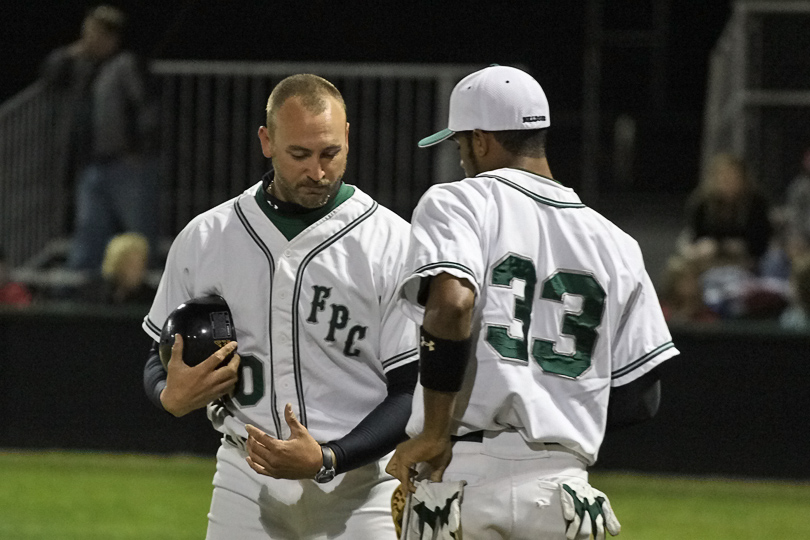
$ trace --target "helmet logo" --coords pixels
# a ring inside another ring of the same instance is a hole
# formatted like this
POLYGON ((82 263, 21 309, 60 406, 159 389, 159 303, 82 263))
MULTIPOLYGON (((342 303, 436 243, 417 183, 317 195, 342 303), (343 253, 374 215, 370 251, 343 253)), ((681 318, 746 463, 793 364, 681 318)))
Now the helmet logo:
POLYGON ((225 340, 225 342, 221 344, 217 343, 219 347, 221 347, 233 338, 231 318, 229 312, 224 311, 210 313, 210 317, 212 330, 212 334, 211 338, 216 342, 219 340, 225 340))

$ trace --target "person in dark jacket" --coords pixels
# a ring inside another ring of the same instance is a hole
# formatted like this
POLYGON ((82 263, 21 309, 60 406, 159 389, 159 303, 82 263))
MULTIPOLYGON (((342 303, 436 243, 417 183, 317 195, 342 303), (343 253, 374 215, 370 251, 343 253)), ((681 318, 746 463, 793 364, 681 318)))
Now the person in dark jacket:
POLYGON ((773 232, 769 216, 770 205, 767 199, 756 187, 747 174, 742 161, 728 154, 719 154, 713 159, 707 174, 690 197, 687 207, 687 224, 682 247, 686 256, 704 261, 711 267, 714 260, 733 261, 753 268, 768 249, 773 232))
POLYGON ((75 174, 75 197, 74 238, 67 265, 72 269, 99 271, 105 247, 114 234, 124 231, 134 231, 143 234, 154 248, 158 230, 154 215, 158 186, 156 151, 156 137, 157 113, 150 95, 146 72, 137 56, 123 47, 125 16, 120 10, 109 6, 98 6, 90 11, 84 20, 80 40, 51 52, 43 64, 42 74, 45 83, 57 89, 62 96, 60 112, 67 127, 70 168, 75 174))

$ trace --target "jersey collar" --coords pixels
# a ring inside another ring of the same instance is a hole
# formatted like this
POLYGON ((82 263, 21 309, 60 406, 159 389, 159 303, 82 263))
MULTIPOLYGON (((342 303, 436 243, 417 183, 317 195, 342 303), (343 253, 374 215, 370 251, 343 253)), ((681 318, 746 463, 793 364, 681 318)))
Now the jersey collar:
POLYGON ((343 183, 334 197, 324 206, 307 211, 300 211, 298 205, 288 208, 281 208, 286 205, 271 204, 266 191, 274 177, 274 171, 270 170, 263 176, 261 185, 259 185, 254 196, 257 203, 262 211, 276 226, 289 241, 305 229, 325 216, 351 197, 355 191, 353 186, 343 183))
POLYGON ((540 203, 561 208, 584 208, 585 206, 572 188, 564 186, 555 180, 541 175, 520 169, 512 168, 497 169, 479 174, 476 178, 491 178, 515 189, 540 203))

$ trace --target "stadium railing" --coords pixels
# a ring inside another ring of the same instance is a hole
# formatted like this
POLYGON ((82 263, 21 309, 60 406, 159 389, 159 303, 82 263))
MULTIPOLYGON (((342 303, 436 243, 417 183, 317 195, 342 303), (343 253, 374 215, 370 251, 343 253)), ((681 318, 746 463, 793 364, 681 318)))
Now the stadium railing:
POLYGON ((795 173, 803 150, 810 140, 810 53, 807 37, 810 20, 810 0, 771 1, 767 0, 736 0, 732 6, 732 13, 710 56, 705 107, 701 159, 704 172, 714 154, 729 152, 745 159, 753 175, 769 194, 778 198, 787 182, 795 173))
MULTIPOLYGON (((418 151, 415 142, 446 125, 448 97, 456 82, 482 65, 432 64, 241 62, 157 60, 150 65, 160 103, 161 159, 161 203, 156 215, 165 238, 171 238, 194 215, 237 194, 257 181, 268 167, 255 133, 264 122, 264 110, 269 92, 278 81, 290 74, 308 72, 325 76, 341 90, 347 103, 351 149, 346 180, 353 183, 402 216, 408 217, 422 192, 435 181, 459 178, 463 175, 453 148, 441 145, 432 151, 418 151)), ((34 267, 68 248, 69 220, 65 202, 73 197, 66 165, 67 138, 58 113, 62 103, 38 82, 0 106, 0 238, 12 266, 34 267)))

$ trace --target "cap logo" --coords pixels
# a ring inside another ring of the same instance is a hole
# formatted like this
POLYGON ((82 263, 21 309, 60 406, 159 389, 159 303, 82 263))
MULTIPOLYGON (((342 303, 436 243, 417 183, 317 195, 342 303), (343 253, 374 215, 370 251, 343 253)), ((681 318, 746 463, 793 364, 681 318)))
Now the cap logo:
POLYGON ((546 120, 546 116, 542 115, 538 115, 540 116, 524 116, 522 119, 523 123, 541 122, 546 120))

